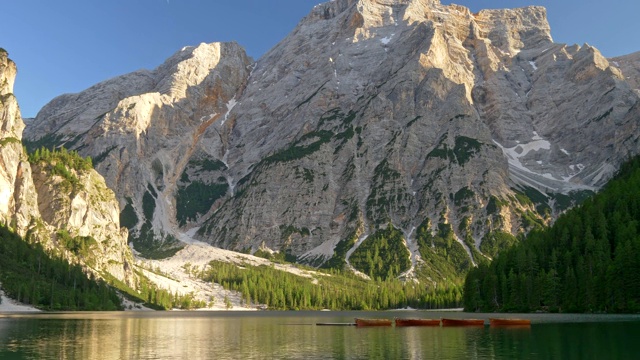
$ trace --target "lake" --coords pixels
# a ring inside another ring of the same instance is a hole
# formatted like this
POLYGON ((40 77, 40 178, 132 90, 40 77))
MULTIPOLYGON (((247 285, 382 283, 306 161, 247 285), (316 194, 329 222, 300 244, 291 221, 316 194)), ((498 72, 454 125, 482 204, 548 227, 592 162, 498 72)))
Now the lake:
POLYGON ((422 318, 480 318, 499 317, 494 314, 468 314, 457 312, 392 311, 388 312, 135 312, 0 314, 0 359, 293 359, 595 359, 637 359, 640 353, 640 316, 527 314, 523 315, 508 314, 502 317, 525 317, 533 320, 530 328, 516 328, 466 327, 360 328, 349 326, 315 326, 319 322, 353 322, 354 317, 377 318, 411 317, 422 318))

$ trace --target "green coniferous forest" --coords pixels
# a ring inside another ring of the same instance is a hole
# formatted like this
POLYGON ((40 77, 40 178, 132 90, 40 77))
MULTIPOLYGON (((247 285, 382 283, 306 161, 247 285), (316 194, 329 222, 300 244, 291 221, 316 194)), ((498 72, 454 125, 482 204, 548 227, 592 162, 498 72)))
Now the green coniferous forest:
POLYGON ((79 265, 71 265, 64 259, 48 254, 40 244, 29 244, 5 227, 0 225, 0 282, 7 295, 23 303, 47 310, 121 310, 121 302, 114 289, 103 282, 94 279, 87 276, 79 265))
POLYGON ((241 292, 246 304, 264 304, 275 310, 317 310, 321 309, 342 310, 382 310, 409 307, 425 309, 430 308, 454 308, 460 306, 462 300, 461 287, 451 285, 434 288, 410 282, 403 282, 397 279, 379 280, 365 280, 352 274, 334 270, 327 272, 314 271, 310 278, 297 275, 269 266, 254 266, 246 264, 241 267, 235 264, 217 261, 212 261, 205 271, 195 274, 202 279, 220 284, 225 288, 241 292))
POLYGON ((467 311, 519 311, 601 312, 634 313, 640 311, 640 158, 636 158, 623 166, 617 176, 597 195, 559 217, 553 226, 544 230, 531 232, 524 241, 500 253, 490 264, 485 263, 470 271, 466 279, 464 289, 464 306, 467 311))

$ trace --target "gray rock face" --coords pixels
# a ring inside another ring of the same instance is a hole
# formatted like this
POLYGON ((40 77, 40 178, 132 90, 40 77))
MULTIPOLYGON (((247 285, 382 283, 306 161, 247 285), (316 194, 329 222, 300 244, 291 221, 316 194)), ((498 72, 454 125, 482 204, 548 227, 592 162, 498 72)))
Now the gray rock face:
POLYGON ((626 81, 630 84, 633 89, 640 91, 640 51, 632 54, 611 59, 610 63, 621 70, 623 74, 626 81))
POLYGON ((77 185, 70 187, 62 176, 55 175, 45 163, 37 164, 32 167, 23 151, 21 141, 24 124, 21 118, 17 102, 12 93, 16 70, 16 66, 7 56, 6 52, 0 50, 0 133, 0 220, 23 237, 27 237, 32 241, 39 241, 47 248, 65 256, 69 261, 81 263, 98 276, 107 273, 133 287, 137 287, 137 278, 132 270, 133 256, 127 243, 128 231, 119 225, 119 207, 114 193, 105 186, 104 178, 93 170, 79 172, 71 171, 79 180, 77 185), (57 230, 65 228, 70 236, 92 237, 93 241, 86 254, 74 254, 63 246, 57 230))
POLYGON ((207 151, 220 152, 214 144, 203 150, 200 138, 207 127, 216 121, 223 122, 249 73, 251 61, 237 44, 221 44, 217 43, 183 48, 154 71, 141 71, 116 78, 99 84, 78 95, 64 95, 55 99, 40 112, 30 128, 28 138, 78 149, 93 158, 96 169, 104 175, 107 183, 118 194, 122 208, 128 205, 132 208, 126 221, 133 221, 132 234, 142 242, 155 238, 168 240, 175 239, 176 220, 175 195, 180 178, 191 158, 205 156, 207 151))
POLYGON ((31 141, 54 134, 56 144, 65 144, 95 158, 99 169, 124 206, 129 203, 138 220, 132 228, 137 235, 148 229, 178 237, 182 231, 197 226, 199 239, 229 249, 254 251, 262 247, 290 253, 317 265, 337 254, 338 244, 365 237, 390 224, 403 230, 414 264, 420 261, 416 229, 426 225, 433 234, 448 224, 473 262, 481 255, 483 237, 496 230, 514 234, 548 222, 578 198, 604 185, 625 158, 638 153, 639 94, 624 74, 632 67, 613 66, 592 46, 569 46, 552 42, 544 7, 484 11, 474 14, 460 5, 442 5, 436 0, 337 0, 316 6, 293 32, 253 65, 236 44, 211 44, 179 52, 154 72, 138 72, 99 84, 79 94, 61 96, 45 107, 26 131, 31 141))

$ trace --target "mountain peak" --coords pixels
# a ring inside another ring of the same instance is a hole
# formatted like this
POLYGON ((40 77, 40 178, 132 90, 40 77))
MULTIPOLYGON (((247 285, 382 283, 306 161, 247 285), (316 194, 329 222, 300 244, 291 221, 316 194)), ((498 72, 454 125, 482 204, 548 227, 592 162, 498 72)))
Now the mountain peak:
POLYGON ((545 8, 540 6, 533 6, 511 9, 483 10, 474 14, 466 7, 459 5, 442 5, 439 0, 337 0, 317 5, 300 24, 298 28, 308 28, 310 34, 326 31, 326 27, 350 36, 355 32, 356 37, 363 38, 370 36, 372 29, 399 27, 400 30, 407 27, 423 24, 430 28, 437 28, 464 41, 466 37, 487 38, 497 47, 506 52, 516 52, 524 48, 529 48, 552 42, 550 29, 545 8), (475 29, 476 33, 469 34, 469 29, 475 29))

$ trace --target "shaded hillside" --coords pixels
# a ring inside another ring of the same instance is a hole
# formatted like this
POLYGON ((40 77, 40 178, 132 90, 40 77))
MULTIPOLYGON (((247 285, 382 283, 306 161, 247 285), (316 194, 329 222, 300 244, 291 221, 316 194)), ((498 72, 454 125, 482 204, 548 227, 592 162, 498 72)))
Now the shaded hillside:
POLYGON ((114 290, 102 281, 87 276, 80 265, 72 265, 64 258, 57 256, 52 256, 39 244, 30 244, 3 226, 0 226, 0 284, 7 295, 23 303, 47 310, 122 310, 120 299, 114 290))

